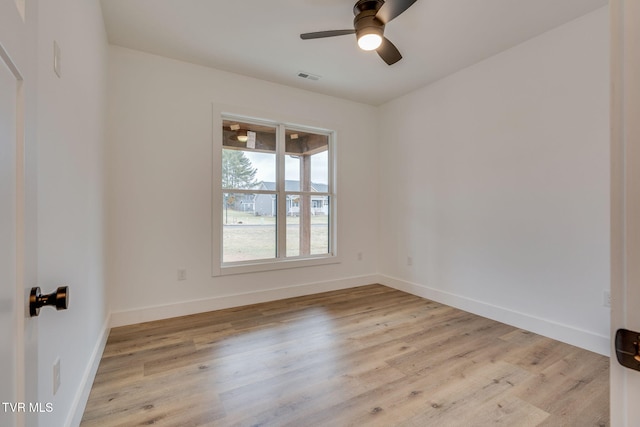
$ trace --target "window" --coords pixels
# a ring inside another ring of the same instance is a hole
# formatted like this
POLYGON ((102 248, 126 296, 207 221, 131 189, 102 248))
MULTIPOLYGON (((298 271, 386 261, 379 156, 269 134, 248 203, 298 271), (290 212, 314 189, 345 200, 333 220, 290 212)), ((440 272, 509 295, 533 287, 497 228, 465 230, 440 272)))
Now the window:
POLYGON ((220 274, 251 271, 335 262, 335 190, 333 177, 333 132, 291 125, 224 115, 221 122, 222 143, 217 149, 221 150, 221 164, 219 212, 220 242, 219 258, 220 274))

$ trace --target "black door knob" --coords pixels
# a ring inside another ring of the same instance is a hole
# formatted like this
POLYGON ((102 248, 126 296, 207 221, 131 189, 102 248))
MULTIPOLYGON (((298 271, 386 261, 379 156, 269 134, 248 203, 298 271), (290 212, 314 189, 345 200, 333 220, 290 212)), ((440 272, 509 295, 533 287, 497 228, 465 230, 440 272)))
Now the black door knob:
POLYGON ((68 286, 62 286, 57 288, 57 290, 47 295, 41 295, 39 287, 33 287, 30 294, 29 304, 30 316, 34 317, 39 315, 40 308, 44 306, 55 306, 56 310, 65 310, 68 308, 69 300, 69 291, 68 286))
POLYGON ((622 365, 628 368, 640 371, 640 332, 633 331, 625 329, 618 329, 615 338, 615 349, 618 362, 622 365))

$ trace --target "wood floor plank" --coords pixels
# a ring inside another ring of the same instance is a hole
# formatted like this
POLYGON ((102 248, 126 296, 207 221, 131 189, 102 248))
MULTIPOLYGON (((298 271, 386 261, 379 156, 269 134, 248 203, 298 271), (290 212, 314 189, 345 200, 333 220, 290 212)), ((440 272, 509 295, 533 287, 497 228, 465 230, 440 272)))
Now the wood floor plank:
POLYGON ((608 358, 519 329, 379 285, 372 285, 116 328, 111 331, 82 420, 82 427, 103 427, 155 425, 171 427, 228 426, 483 426, 491 424, 510 426, 609 426, 608 358))
MULTIPOLYGON (((487 365, 484 369, 474 370, 458 381, 450 381, 427 394, 425 405, 429 410, 419 410, 412 420, 420 422, 424 425, 444 425, 450 420, 454 420, 461 425, 473 425, 481 418, 490 418, 489 413, 493 413, 499 402, 503 397, 508 396, 510 392, 515 386, 528 378, 531 374, 505 362, 487 365)), ((544 420, 549 414, 545 414, 539 421, 544 420)), ((501 418, 491 419, 493 423, 501 418)), ((542 411, 534 411, 539 415, 542 411)))

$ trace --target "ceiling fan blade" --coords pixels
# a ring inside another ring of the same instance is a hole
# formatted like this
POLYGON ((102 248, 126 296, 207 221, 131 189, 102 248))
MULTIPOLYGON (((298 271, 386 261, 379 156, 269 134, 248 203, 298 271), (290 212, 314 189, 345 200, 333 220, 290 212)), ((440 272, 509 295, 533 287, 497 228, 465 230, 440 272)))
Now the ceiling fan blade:
POLYGON ((337 36, 352 34, 356 34, 354 29, 350 29, 348 30, 335 30, 306 33, 300 34, 300 38, 304 40, 311 39, 323 38, 337 36))
POLYGON ((401 14, 409 8, 413 4, 418 0, 386 0, 377 12, 376 17, 378 19, 384 24, 386 24, 401 14))
POLYGON ((376 50, 379 55, 388 65, 392 65, 399 61, 402 57, 399 51, 394 44, 385 37, 384 36, 381 46, 376 50))

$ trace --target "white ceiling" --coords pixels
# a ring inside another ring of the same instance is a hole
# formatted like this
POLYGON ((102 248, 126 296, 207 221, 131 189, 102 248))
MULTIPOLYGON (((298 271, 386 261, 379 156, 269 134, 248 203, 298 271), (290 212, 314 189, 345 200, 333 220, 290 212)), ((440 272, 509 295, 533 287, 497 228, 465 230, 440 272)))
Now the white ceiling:
POLYGON ((352 28, 354 0, 101 0, 109 43, 278 83, 374 105, 378 105, 430 83, 607 4, 607 0, 419 0, 405 12, 386 26, 385 34, 398 48, 404 57, 401 61, 391 66, 386 65, 375 52, 365 52, 358 49, 354 35, 304 41, 299 38, 299 33, 352 28), (318 81, 305 80, 296 75, 302 71, 322 76, 318 81))

